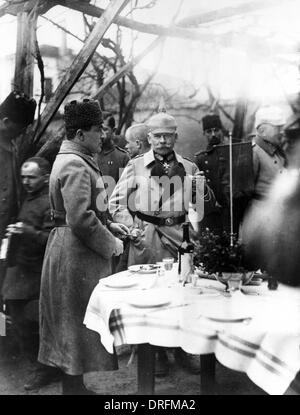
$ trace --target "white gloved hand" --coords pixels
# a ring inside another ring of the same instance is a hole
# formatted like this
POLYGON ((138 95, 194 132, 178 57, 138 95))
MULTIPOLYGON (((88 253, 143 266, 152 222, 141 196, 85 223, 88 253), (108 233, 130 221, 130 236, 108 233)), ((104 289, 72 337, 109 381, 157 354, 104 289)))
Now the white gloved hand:
POLYGON ((124 249, 123 243, 119 238, 115 238, 116 244, 114 252, 114 255, 117 256, 121 255, 123 253, 124 249))

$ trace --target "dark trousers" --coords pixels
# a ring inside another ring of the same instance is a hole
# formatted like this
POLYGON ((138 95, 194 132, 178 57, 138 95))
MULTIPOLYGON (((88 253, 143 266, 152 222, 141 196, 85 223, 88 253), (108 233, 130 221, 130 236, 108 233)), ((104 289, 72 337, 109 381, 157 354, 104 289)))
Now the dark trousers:
POLYGON ((13 343, 18 352, 28 358, 32 361, 36 361, 37 359, 39 344, 39 326, 38 321, 33 321, 27 318, 26 313, 26 307, 33 300, 23 299, 21 300, 6 300, 6 313, 10 316, 11 320, 11 326, 10 335, 13 343))

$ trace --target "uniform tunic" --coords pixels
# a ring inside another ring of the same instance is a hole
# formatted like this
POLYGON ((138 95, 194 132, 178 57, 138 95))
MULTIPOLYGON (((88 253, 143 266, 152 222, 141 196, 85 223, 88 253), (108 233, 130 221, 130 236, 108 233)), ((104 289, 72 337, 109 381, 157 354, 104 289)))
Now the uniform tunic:
POLYGON ((84 317, 89 298, 99 279, 108 276, 111 270, 110 260, 116 249, 116 239, 106 227, 106 218, 107 214, 100 199, 101 194, 105 194, 104 185, 97 166, 91 154, 87 153, 81 146, 71 141, 64 141, 54 163, 50 179, 50 204, 56 222, 62 225, 54 228, 50 234, 46 250, 42 273, 40 307, 40 340, 39 361, 47 365, 60 367, 64 372, 70 375, 79 375, 85 372, 116 368, 116 363, 112 356, 107 353, 102 345, 98 334, 87 329, 83 324, 84 317))
POLYGON ((279 150, 271 143, 258 137, 257 137, 253 146, 253 164, 255 187, 254 191, 256 199, 261 199, 267 196, 268 192, 276 177, 281 174, 285 171, 285 158, 282 152, 279 150))
MULTIPOLYGON (((20 189, 19 168, 17 152, 14 142, 6 139, 0 135, 0 242, 5 234, 6 227, 15 220, 18 212, 20 198, 19 195, 20 189)), ((5 273, 5 267, 0 260, 0 289, 1 289, 5 273)))
POLYGON ((186 174, 186 187, 177 188, 172 194, 166 187, 160 185, 156 178, 151 176, 151 169, 155 160, 153 150, 150 151, 131 160, 126 167, 109 201, 109 208, 114 221, 125 224, 131 229, 139 228, 143 236, 135 241, 130 242, 128 265, 156 262, 167 256, 177 257, 177 249, 182 240, 182 224, 159 226, 140 219, 136 215, 137 211, 150 216, 160 218, 170 218, 185 215, 187 222, 193 213, 195 221, 201 221, 203 216, 204 192, 204 185, 202 180, 198 185, 197 192, 197 208, 192 206, 191 178, 198 170, 196 165, 189 160, 175 153, 176 160, 184 167, 186 174))
MULTIPOLYGON (((102 150, 96 157, 98 166, 103 176, 105 182, 106 182, 105 178, 108 176, 114 179, 115 185, 118 181, 124 168, 127 164, 130 158, 127 152, 123 149, 115 145, 113 145, 110 149, 102 150)), ((108 191, 110 191, 110 183, 108 183, 109 187, 108 186, 108 191)), ((109 193, 109 196, 113 189, 113 187, 109 193)))
POLYGON ((215 146, 209 147, 204 151, 199 152, 195 154, 195 162, 201 172, 203 171, 208 185, 212 190, 217 202, 215 205, 206 203, 204 207, 204 218, 201 225, 202 228, 209 228, 210 230, 219 232, 223 230, 223 228, 229 226, 229 203, 228 194, 226 197, 226 190, 228 190, 228 183, 224 179, 218 153, 216 149, 215 146))
POLYGON ((22 205, 17 221, 23 222, 26 226, 25 231, 22 235, 14 235, 11 244, 13 258, 15 263, 15 267, 7 269, 7 274, 3 286, 2 292, 4 300, 19 299, 38 299, 40 291, 40 282, 43 259, 48 237, 53 225, 50 216, 49 189, 47 185, 44 188, 32 194, 28 194, 22 205))

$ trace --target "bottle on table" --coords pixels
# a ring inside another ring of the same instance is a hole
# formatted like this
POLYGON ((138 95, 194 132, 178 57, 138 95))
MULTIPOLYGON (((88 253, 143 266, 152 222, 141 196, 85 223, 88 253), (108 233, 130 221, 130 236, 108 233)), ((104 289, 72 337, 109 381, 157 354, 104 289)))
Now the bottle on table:
POLYGON ((191 281, 191 276, 194 270, 193 261, 194 244, 190 241, 189 232, 189 223, 183 223, 183 237, 182 242, 178 249, 178 276, 179 282, 187 283, 191 281))

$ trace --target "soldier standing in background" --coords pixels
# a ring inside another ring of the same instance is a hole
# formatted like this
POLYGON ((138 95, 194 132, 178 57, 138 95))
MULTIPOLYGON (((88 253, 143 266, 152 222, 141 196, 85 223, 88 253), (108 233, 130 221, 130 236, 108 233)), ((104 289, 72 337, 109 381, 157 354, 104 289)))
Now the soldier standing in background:
POLYGON ((220 234, 229 223, 229 207, 225 189, 228 188, 228 183, 225 183, 221 173, 219 155, 216 149, 216 146, 224 143, 224 129, 219 116, 214 114, 203 116, 202 122, 204 135, 207 140, 207 145, 206 150, 195 153, 195 162, 199 169, 204 174, 207 183, 214 193, 216 200, 215 205, 207 203, 204 207, 204 217, 201 223, 201 229, 209 228, 211 231, 220 234))
MULTIPOLYGON (((96 157, 99 168, 104 178, 104 181, 106 184, 105 177, 113 178, 115 185, 118 181, 122 171, 127 164, 130 158, 127 151, 118 146, 114 144, 115 125, 115 121, 113 117, 108 117, 110 118, 106 119, 103 125, 103 143, 102 150, 98 153, 96 157)), ((111 188, 111 183, 108 183, 108 196, 110 196, 109 192, 111 188)))
POLYGON ((131 158, 135 157, 146 152, 150 150, 151 147, 148 140, 148 129, 146 124, 141 123, 133 125, 126 130, 125 137, 127 143, 125 147, 129 154, 131 158))
POLYGON ((21 178, 26 195, 17 218, 17 222, 9 225, 6 232, 11 235, 10 252, 11 262, 8 266, 2 289, 3 298, 7 307, 7 312, 12 320, 12 335, 13 341, 17 341, 21 352, 35 364, 34 376, 24 386, 25 390, 34 390, 61 379, 62 373, 59 369, 39 364, 37 358, 39 343, 38 305, 43 258, 49 234, 54 225, 50 215, 49 190, 48 184, 50 171, 50 165, 48 161, 40 157, 34 157, 25 161, 21 168, 21 178))
MULTIPOLYGON (((15 139, 24 132, 29 125, 33 123, 36 106, 36 102, 25 95, 15 91, 10 93, 0 106, 0 240, 4 237, 7 225, 15 220, 20 206, 20 189, 19 164, 17 148, 15 139)), ((3 266, 0 262, 0 287, 1 289, 5 271, 3 266)))

